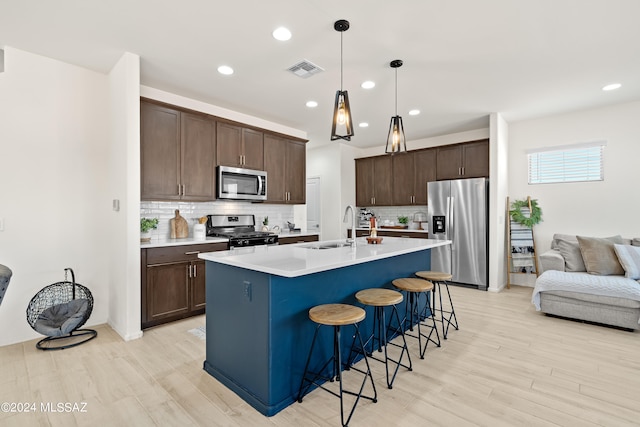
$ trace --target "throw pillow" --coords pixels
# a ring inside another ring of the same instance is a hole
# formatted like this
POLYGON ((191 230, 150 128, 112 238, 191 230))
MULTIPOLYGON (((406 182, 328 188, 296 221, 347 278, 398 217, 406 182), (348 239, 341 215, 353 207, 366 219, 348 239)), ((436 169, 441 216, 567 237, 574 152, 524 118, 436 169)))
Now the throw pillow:
POLYGON ((591 274, 600 275, 624 275, 625 272, 619 261, 614 249, 614 244, 622 244, 623 241, 620 235, 607 238, 600 238, 577 236, 584 263, 587 271, 591 274))
POLYGON ((561 254, 565 262, 565 271, 570 272, 587 272, 583 259, 579 244, 577 240, 571 240, 559 238, 555 238, 555 247, 561 254))
POLYGON ((626 245, 614 244, 614 249, 617 255, 619 261, 625 271, 625 277, 636 280, 640 279, 640 247, 636 246, 626 245))

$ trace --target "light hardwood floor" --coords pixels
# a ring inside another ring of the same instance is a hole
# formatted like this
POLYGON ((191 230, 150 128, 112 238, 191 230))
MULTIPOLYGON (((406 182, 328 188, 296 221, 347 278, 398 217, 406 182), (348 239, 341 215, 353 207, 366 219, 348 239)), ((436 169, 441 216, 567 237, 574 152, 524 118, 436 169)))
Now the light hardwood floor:
MULTIPOLYGON (((640 425, 640 334, 548 317, 536 312, 530 301, 532 288, 516 287, 498 294, 451 286, 461 328, 451 332, 441 348, 428 348, 424 361, 417 358, 417 343, 412 338, 409 343, 414 362, 413 372, 401 369, 391 391, 384 386, 384 366, 371 361, 378 390, 378 402, 361 401, 356 410, 351 426, 555 426, 623 426, 640 425)), ((0 402, 36 403, 36 413, 0 413, 0 426, 124 426, 340 426, 338 399, 321 390, 312 391, 301 403, 295 403, 272 418, 264 417, 202 370, 205 353, 205 342, 186 331, 204 324, 204 315, 146 331, 141 339, 126 343, 106 325, 98 327, 99 337, 83 346, 62 351, 43 352, 35 349, 35 341, 0 347, 0 402), (86 412, 67 413, 42 411, 42 403, 86 403, 86 412)))

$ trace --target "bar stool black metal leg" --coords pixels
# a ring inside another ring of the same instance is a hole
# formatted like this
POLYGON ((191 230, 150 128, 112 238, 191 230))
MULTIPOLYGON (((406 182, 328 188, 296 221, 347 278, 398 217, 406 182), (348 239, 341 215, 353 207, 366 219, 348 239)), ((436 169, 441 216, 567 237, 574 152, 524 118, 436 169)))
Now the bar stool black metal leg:
MULTIPOLYGON (((458 322, 456 316, 455 311, 447 282, 443 282, 448 295, 448 298, 450 303, 451 311, 446 313, 450 314, 449 315, 447 321, 447 326, 445 334, 445 340, 446 338, 446 334, 448 334, 448 330, 450 325, 453 325, 456 330, 459 330, 458 322)), ((443 318, 443 328, 444 326, 444 316, 443 318)))
POLYGON ((309 372, 309 365, 313 352, 319 329, 321 325, 317 326, 305 367, 298 395, 298 402, 302 402, 304 396, 312 385, 319 387, 339 398, 340 402, 341 422, 343 426, 347 426, 361 397, 377 403, 377 392, 373 380, 371 371, 358 325, 354 323, 355 330, 354 339, 359 343, 362 353, 365 354, 364 359, 366 367, 366 371, 360 369, 354 366, 349 367, 363 374, 364 378, 357 393, 343 388, 343 382, 342 371, 343 369, 342 356, 340 348, 340 341, 341 329, 339 325, 333 326, 333 354, 323 366, 318 373, 309 372), (344 405, 343 396, 346 394, 357 397, 345 421, 344 405), (317 380, 334 381, 334 378, 338 383, 338 393, 325 387, 317 380), (373 390, 373 396, 369 396, 363 395, 364 388, 368 377, 373 390), (323 377, 322 373, 330 366, 330 378, 323 377), (307 378, 307 374, 311 374, 311 378, 307 378), (309 384, 305 388, 305 381, 309 384))
POLYGON ((420 356, 423 360, 428 345, 430 341, 438 347, 441 347, 441 344, 438 330, 435 315, 435 309, 431 308, 432 304, 432 300, 430 292, 425 293, 427 300, 423 310, 420 316, 420 320, 419 324, 426 320, 430 318, 432 323, 432 325, 423 324, 430 328, 429 335, 423 335, 426 339, 424 347, 420 347, 420 356), (435 332, 437 341, 432 338, 432 334, 435 332), (431 314, 427 315, 427 307, 429 310, 431 314))

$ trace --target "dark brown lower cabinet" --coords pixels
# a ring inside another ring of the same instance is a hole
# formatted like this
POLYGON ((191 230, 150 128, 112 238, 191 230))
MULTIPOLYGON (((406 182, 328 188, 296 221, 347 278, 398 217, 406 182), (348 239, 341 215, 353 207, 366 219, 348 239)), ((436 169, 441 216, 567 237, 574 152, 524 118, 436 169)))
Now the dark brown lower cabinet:
POLYGON ((143 329, 165 323, 204 313, 206 298, 205 261, 196 258, 199 253, 227 250, 227 243, 213 243, 192 245, 150 248, 141 250, 142 276, 141 287, 141 325, 143 329))
POLYGON ((278 243, 281 245, 292 244, 296 243, 309 242, 314 242, 319 240, 319 235, 302 235, 300 236, 295 236, 279 237, 278 243))

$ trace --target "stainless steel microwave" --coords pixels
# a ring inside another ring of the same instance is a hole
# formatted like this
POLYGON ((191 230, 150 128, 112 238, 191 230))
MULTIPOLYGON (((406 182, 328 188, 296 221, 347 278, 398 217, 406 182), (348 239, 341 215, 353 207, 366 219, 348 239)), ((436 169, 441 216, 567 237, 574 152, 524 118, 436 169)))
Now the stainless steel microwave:
POLYGON ((217 166, 217 198, 225 200, 256 200, 254 201, 266 200, 267 196, 267 172, 248 169, 223 166, 217 166))

